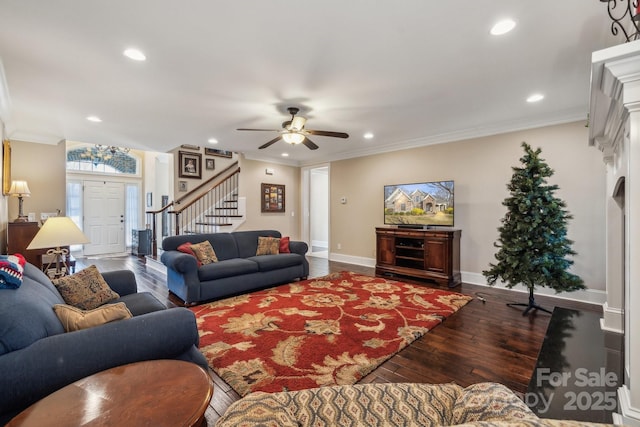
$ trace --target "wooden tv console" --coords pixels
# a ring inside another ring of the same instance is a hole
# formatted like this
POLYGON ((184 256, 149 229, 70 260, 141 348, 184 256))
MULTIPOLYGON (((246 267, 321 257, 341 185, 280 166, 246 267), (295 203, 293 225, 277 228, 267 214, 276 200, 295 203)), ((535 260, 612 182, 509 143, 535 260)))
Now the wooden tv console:
POLYGON ((432 229, 418 229, 387 227, 376 227, 376 276, 384 277, 405 276, 420 279, 433 280, 442 286, 455 287, 461 283, 460 264, 460 230, 432 229))

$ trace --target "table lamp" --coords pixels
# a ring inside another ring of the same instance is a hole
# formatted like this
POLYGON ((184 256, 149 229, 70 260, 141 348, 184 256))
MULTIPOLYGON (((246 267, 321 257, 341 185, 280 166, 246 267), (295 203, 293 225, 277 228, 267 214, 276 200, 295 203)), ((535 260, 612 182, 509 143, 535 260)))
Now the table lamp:
POLYGON ((30 197, 30 191, 27 182, 23 180, 16 180, 12 182, 8 195, 9 194, 14 197, 18 197, 19 203, 19 210, 18 217, 13 222, 27 222, 28 218, 23 213, 23 197, 30 197))
POLYGON ((49 217, 26 249, 40 249, 49 248, 46 254, 51 256, 52 260, 47 266, 45 270, 47 272, 54 262, 56 268, 55 277, 61 277, 68 273, 69 267, 66 261, 68 258, 69 250, 61 247, 77 244, 91 243, 85 235, 69 217, 49 217), (62 265, 67 267, 62 271, 62 265))

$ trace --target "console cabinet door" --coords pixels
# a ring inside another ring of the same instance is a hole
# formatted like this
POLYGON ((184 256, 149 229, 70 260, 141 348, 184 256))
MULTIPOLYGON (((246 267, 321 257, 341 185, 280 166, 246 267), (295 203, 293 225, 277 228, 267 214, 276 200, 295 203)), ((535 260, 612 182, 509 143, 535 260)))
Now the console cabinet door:
POLYGON ((395 237, 391 235, 379 234, 377 236, 377 263, 381 265, 395 265, 395 237))
POLYGON ((450 257, 449 240, 445 238, 430 238, 425 238, 425 270, 436 273, 449 275, 450 273, 449 269, 450 257))

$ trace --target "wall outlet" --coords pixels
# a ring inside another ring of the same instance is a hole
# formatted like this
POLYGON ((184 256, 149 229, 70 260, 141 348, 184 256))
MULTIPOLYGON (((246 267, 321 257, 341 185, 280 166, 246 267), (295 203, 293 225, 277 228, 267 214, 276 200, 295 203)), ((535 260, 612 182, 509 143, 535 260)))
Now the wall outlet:
POLYGON ((340 250, 341 248, 341 243, 337 243, 337 249, 340 250))

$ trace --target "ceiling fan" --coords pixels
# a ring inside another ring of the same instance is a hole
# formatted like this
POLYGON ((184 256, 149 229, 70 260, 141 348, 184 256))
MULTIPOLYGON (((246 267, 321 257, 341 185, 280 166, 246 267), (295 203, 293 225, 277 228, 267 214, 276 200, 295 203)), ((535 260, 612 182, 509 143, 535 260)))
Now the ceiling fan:
POLYGON ((282 123, 282 130, 264 129, 260 129, 238 128, 239 131, 265 131, 280 132, 279 136, 271 140, 259 147, 260 150, 268 147, 281 139, 290 144, 296 145, 301 143, 311 150, 315 150, 319 148, 316 144, 309 139, 307 135, 313 135, 343 138, 349 138, 349 134, 342 132, 325 131, 308 129, 304 127, 306 123, 306 118, 295 115, 299 112, 299 108, 293 107, 287 109, 292 118, 282 123))

